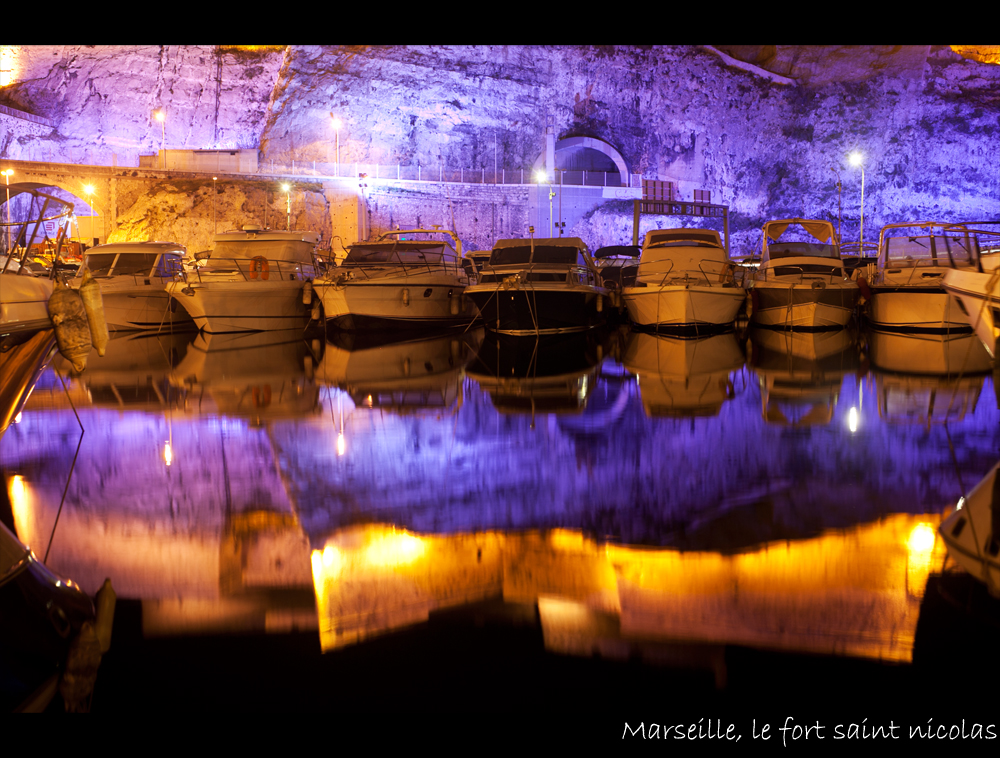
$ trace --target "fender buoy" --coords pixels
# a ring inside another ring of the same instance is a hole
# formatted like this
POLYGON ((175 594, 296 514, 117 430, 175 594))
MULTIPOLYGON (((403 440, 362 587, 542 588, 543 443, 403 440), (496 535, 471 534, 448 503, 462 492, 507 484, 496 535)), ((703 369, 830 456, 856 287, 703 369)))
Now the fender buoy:
POLYGON ((106 350, 106 346, 109 340, 109 334, 103 307, 102 291, 99 282, 92 277, 89 270, 85 270, 82 283, 78 290, 83 301, 91 334, 91 341, 99 356, 104 357, 106 350))
POLYGON ((261 280, 269 280, 269 264, 266 258, 260 256, 256 256, 251 259, 250 278, 252 279, 256 279, 259 270, 261 280))
POLYGON ((253 403, 256 408, 260 408, 269 406, 271 401, 271 388, 269 384, 264 386, 262 390, 260 387, 253 387, 252 394, 253 403))
POLYGON ((862 296, 868 301, 871 301, 872 297, 872 293, 869 285, 867 281, 863 278, 859 277, 857 281, 858 286, 862 296))
POLYGON ((75 371, 82 372, 86 367, 87 361, 92 345, 92 337, 83 299, 77 291, 70 288, 57 279, 53 293, 47 304, 48 313, 53 324, 59 351, 73 366, 75 371))

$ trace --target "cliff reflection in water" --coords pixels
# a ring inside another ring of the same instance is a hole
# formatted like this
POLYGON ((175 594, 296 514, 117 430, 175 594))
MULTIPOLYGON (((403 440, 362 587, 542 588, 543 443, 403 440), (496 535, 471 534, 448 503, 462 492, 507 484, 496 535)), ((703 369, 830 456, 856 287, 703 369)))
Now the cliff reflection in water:
MULTIPOLYGON (((431 610, 490 597, 538 605, 547 644, 553 650, 668 655, 656 646, 683 639, 907 659, 926 573, 940 566, 940 545, 924 539, 947 508, 994 464, 1000 436, 985 366, 964 362, 953 345, 945 373, 913 375, 868 359, 888 354, 872 340, 819 338, 785 346, 771 334, 686 340, 632 333, 605 333, 555 341, 505 341, 473 331, 385 344, 304 341, 301 335, 130 337, 117 340, 77 378, 56 361, 86 430, 48 562, 92 593, 110 575, 120 596, 141 599, 147 635, 247 629, 320 628, 324 647, 331 648, 424 619, 431 610), (910 397, 954 398, 921 412, 921 423, 899 423, 884 400, 902 382, 921 383, 910 397)), ((46 547, 80 433, 67 396, 49 370, 3 438, 0 455, 18 534, 39 553, 46 547)))

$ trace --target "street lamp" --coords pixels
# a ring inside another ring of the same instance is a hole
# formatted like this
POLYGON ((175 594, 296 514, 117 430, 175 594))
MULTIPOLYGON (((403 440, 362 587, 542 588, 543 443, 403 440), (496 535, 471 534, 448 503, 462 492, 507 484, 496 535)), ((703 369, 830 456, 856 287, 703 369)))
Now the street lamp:
POLYGON ((290 186, 287 182, 281 185, 282 190, 286 193, 286 229, 290 231, 290 186))
POLYGON ((6 169, 0 173, 5 177, 6 183, 6 189, 7 199, 6 203, 7 209, 7 251, 8 257, 11 253, 11 241, 10 237, 11 231, 11 214, 9 184, 9 178, 13 173, 13 169, 6 169))
POLYGON ((165 142, 165 113, 162 108, 155 112, 155 118, 161 122, 161 152, 163 156, 163 168, 166 169, 165 142))
POLYGON ((833 171, 837 177, 838 203, 838 245, 842 244, 842 232, 841 228, 842 224, 842 185, 839 173, 834 167, 831 167, 831 171, 833 171))
POLYGON ((336 174, 339 178, 340 157, 339 148, 339 131, 342 125, 342 123, 340 119, 336 117, 331 112, 332 125, 336 134, 336 153, 337 157, 336 162, 336 174))
POLYGON ((213 233, 217 233, 216 207, 217 181, 217 176, 213 176, 213 233))
POLYGON ((850 164, 861 169, 862 182, 861 185, 861 213, 860 218, 859 255, 864 256, 863 245, 863 220, 864 198, 864 179, 863 156, 860 152, 855 151, 850 154, 849 159, 850 164))

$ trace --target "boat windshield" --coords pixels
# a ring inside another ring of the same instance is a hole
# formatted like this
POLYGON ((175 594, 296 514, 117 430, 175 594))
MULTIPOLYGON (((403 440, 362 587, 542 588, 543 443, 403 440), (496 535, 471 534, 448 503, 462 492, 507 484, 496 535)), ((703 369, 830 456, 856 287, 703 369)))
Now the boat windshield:
POLYGON ((112 272, 113 263, 113 275, 139 275, 148 276, 156 263, 157 253, 101 253, 87 255, 87 268, 94 276, 109 276, 112 272))
POLYGON ((298 240, 279 240, 255 238, 240 239, 217 240, 211 258, 216 259, 251 259, 255 257, 263 257, 270 260, 298 262, 312 264, 314 245, 309 242, 298 240))
POLYGON ((837 246, 832 244, 822 244, 810 242, 772 242, 768 248, 769 257, 773 259, 803 257, 817 257, 839 259, 839 251, 837 246))
POLYGON ((687 247, 696 246, 713 247, 722 248, 721 242, 718 233, 713 231, 705 231, 694 229, 676 229, 650 232, 646 241, 646 247, 682 246, 687 247))
POLYGON ((974 265, 975 256, 978 252, 977 238, 970 235, 927 235, 917 236, 887 237, 884 242, 887 263, 893 266, 906 267, 943 265, 950 266, 952 261, 958 265, 974 265))
POLYGON ((367 265, 383 263, 402 264, 441 264, 445 256, 443 244, 419 246, 400 246, 395 243, 381 245, 356 245, 351 248, 342 265, 367 265))
POLYGON ((586 266, 581 252, 576 248, 568 246, 556 246, 536 245, 532 256, 531 245, 498 248, 493 251, 490 260, 490 265, 494 266, 518 264, 536 263, 586 266))

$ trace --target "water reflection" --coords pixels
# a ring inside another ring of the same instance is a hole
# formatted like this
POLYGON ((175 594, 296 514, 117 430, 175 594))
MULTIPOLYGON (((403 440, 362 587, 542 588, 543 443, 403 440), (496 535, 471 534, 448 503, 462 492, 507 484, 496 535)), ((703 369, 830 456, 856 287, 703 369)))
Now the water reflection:
POLYGON ((144 629, 150 635, 317 627, 328 649, 423 620, 431 610, 487 597, 537 605, 549 649, 655 657, 682 639, 713 645, 737 644, 907 660, 925 576, 940 567, 940 544, 921 537, 995 461, 1000 439, 997 408, 979 398, 991 378, 978 362, 954 364, 962 343, 935 343, 947 372, 915 375, 886 361, 896 348, 847 332, 809 334, 754 331, 747 342, 731 333, 697 341, 627 333, 518 339, 475 332, 380 344, 304 341, 301 334, 133 336, 110 342, 108 354, 62 386, 51 369, 37 381, 22 416, 3 436, 0 457, 17 533, 24 542, 44 551, 66 487, 66 500, 48 563, 92 594, 109 575, 121 597, 142 599, 144 629), (898 410, 949 424, 897 424, 898 410), (66 483, 80 433, 70 400, 86 430, 72 478, 66 483), (884 400, 902 393, 935 402, 884 400), (859 344, 869 345, 871 371, 859 344))

